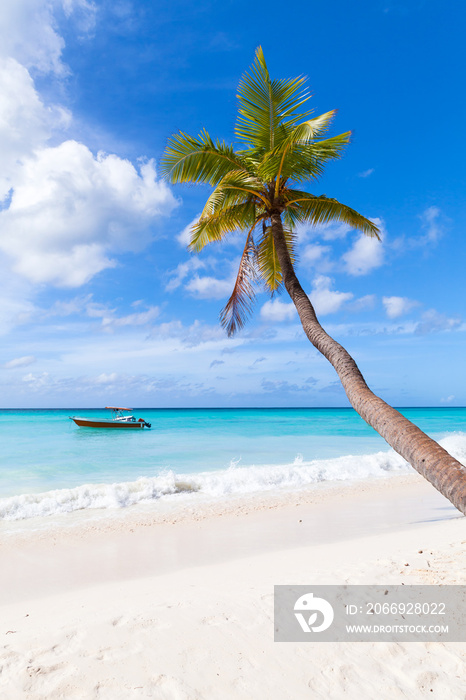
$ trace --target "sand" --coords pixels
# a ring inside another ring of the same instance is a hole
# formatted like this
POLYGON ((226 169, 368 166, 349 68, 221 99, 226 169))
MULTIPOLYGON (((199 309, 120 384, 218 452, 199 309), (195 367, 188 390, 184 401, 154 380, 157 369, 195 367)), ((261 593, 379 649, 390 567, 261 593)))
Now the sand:
POLYGON ((273 643, 273 584, 372 583, 466 583, 466 520, 442 497, 419 477, 404 477, 328 489, 238 499, 222 504, 202 501, 162 512, 148 508, 117 513, 100 520, 77 516, 43 530, 11 533, 3 537, 0 549, 0 696, 1 700, 109 699, 155 698, 159 700, 230 699, 329 699, 466 698, 466 643, 273 643))

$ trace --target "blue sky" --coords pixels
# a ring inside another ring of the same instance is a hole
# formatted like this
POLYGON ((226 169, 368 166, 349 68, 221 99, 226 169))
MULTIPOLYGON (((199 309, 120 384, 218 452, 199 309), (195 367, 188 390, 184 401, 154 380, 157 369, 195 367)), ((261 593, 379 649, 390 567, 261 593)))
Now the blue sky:
POLYGON ((158 176, 158 165, 168 137, 179 130, 195 135, 204 127, 214 136, 233 141, 238 80, 252 62, 257 45, 262 45, 273 77, 308 75, 315 114, 338 108, 333 134, 353 130, 353 140, 343 159, 331 165, 322 181, 308 184, 311 192, 335 197, 380 223, 384 242, 376 243, 343 226, 299 230, 299 276, 326 329, 352 353, 372 388, 393 405, 466 405, 464 279, 466 207, 461 131, 465 118, 463 30, 466 12, 460 5, 433 1, 293 3, 290 7, 262 2, 169 2, 65 0, 4 0, 0 9, 0 144, 3 162, 0 183, 0 407, 79 407, 110 404, 155 406, 348 406, 334 371, 303 336, 296 315, 285 294, 271 300, 259 292, 253 318, 241 334, 229 340, 218 324, 218 314, 229 296, 241 248, 241 235, 192 257, 186 250, 187 235, 209 192, 206 187, 168 186, 158 176))

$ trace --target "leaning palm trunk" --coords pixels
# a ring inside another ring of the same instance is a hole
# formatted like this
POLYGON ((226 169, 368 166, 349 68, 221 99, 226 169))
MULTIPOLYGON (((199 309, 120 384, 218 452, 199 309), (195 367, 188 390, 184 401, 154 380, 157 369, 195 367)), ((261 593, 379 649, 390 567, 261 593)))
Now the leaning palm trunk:
POLYGON ((466 515, 466 469, 434 441, 371 391, 351 356, 322 329, 315 312, 294 271, 297 224, 319 226, 334 222, 343 223, 369 236, 380 238, 378 229, 374 222, 335 199, 301 190, 302 183, 320 179, 326 163, 339 158, 350 139, 350 132, 325 139, 334 111, 309 119, 311 113, 301 111, 310 96, 304 87, 305 78, 271 80, 260 46, 252 68, 243 77, 238 88, 239 112, 235 133, 242 145, 241 151, 223 142, 213 140, 205 130, 195 138, 182 132, 171 138, 164 157, 163 170, 170 182, 194 182, 214 186, 197 223, 192 227, 190 249, 199 253, 207 244, 220 241, 229 234, 239 230, 247 232, 245 245, 232 294, 221 314, 220 320, 230 336, 242 328, 252 308, 257 281, 261 281, 269 293, 275 293, 284 285, 297 309, 305 332, 310 341, 330 362, 337 372, 352 406, 391 446, 461 511, 466 515))
POLYGON ((317 319, 314 308, 300 284, 293 267, 285 240, 280 211, 274 211, 271 216, 273 237, 283 277, 284 285, 298 312, 306 336, 319 352, 323 354, 335 369, 351 404, 358 414, 382 436, 390 446, 439 491, 450 500, 459 511, 466 515, 466 469, 434 440, 429 437, 400 413, 372 392, 367 385, 355 361, 343 347, 326 333, 317 319))

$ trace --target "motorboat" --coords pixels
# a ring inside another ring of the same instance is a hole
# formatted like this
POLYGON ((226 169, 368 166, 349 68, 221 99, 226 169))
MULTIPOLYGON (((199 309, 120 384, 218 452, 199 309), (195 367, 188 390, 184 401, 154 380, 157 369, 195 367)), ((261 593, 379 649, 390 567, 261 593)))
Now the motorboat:
POLYGON ((89 418, 77 416, 69 416, 79 427, 102 428, 140 429, 147 428, 151 428, 151 424, 147 422, 142 418, 137 419, 131 414, 133 409, 121 407, 106 406, 106 410, 112 411, 112 417, 107 419, 95 418, 89 418))

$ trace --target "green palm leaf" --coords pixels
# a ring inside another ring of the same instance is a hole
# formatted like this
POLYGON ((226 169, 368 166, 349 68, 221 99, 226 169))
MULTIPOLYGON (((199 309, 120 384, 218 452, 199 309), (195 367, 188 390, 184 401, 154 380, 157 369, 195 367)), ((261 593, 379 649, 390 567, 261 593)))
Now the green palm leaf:
POLYGON ((282 137, 286 137, 286 126, 303 120, 310 112, 298 113, 297 111, 310 97, 308 92, 301 89, 305 81, 304 77, 282 80, 271 80, 269 74, 261 47, 256 50, 255 61, 249 72, 244 75, 238 87, 238 97, 240 104, 238 121, 235 131, 238 138, 250 147, 260 150, 267 151, 275 147, 275 140, 279 135, 280 127, 282 130, 282 137))
POLYGON ((189 249, 195 252, 200 252, 208 243, 221 241, 227 234, 242 230, 247 226, 252 227, 256 220, 255 202, 250 198, 243 202, 201 217, 197 223, 192 227, 191 237, 189 249))
POLYGON ((247 163, 234 151, 233 147, 219 141, 214 142, 205 130, 196 139, 181 132, 170 139, 162 163, 162 173, 171 183, 194 182, 215 185, 228 173, 232 170, 242 170, 247 173, 247 163))
POLYGON ((269 204, 269 200, 264 196, 263 189, 263 183, 260 179, 239 170, 233 170, 224 176, 210 196, 207 201, 201 216, 208 215, 218 210, 238 203, 246 198, 254 198, 257 202, 265 205, 269 204))
POLYGON ((286 197, 287 208, 293 207, 294 216, 297 220, 315 225, 328 223, 332 221, 336 221, 344 223, 362 232, 371 237, 375 237, 380 239, 379 230, 373 222, 363 216, 353 209, 335 199, 326 197, 325 195, 317 196, 313 196, 306 192, 302 192, 298 190, 287 190, 286 197))
POLYGON ((340 158, 351 138, 351 132, 326 137, 336 111, 313 117, 303 107, 310 97, 303 77, 281 80, 271 80, 262 50, 259 46, 252 67, 242 78, 238 88, 239 112, 235 132, 242 145, 239 151, 222 141, 214 141, 204 129, 196 138, 181 132, 170 139, 162 163, 162 173, 171 182, 190 182, 208 184, 214 188, 197 223, 193 227, 189 249, 198 252, 208 243, 220 241, 235 231, 248 231, 233 293, 221 314, 221 322, 230 335, 243 326, 252 308, 256 275, 273 295, 282 286, 282 275, 270 222, 280 211, 284 238, 292 263, 296 262, 296 242, 293 232, 301 222, 318 225, 336 221, 345 223, 370 236, 380 237, 376 225, 353 209, 325 195, 319 196, 297 189, 300 183, 320 179, 328 161, 340 158), (263 225, 262 233, 255 248, 252 233, 261 221, 263 225))
MULTIPOLYGON (((282 274, 276 250, 271 227, 264 225, 263 230, 256 249, 257 265, 260 277, 265 286, 267 291, 273 295, 280 287, 282 283, 282 274)), ((290 256, 293 263, 297 262, 295 248, 296 238, 294 233, 290 230, 284 229, 285 238, 290 256)))

